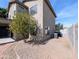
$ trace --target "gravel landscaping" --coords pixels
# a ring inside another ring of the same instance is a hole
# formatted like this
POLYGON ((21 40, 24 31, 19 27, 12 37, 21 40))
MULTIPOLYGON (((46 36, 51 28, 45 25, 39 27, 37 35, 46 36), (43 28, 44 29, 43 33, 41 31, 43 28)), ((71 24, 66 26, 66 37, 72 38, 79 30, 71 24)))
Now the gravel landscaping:
POLYGON ((3 59, 76 59, 76 56, 75 51, 70 42, 67 38, 60 38, 58 39, 52 39, 47 42, 45 43, 47 44, 41 44, 37 45, 32 43, 33 44, 24 43, 23 39, 22 41, 20 41, 16 42, 3 53, 4 57, 3 55, 3 59))

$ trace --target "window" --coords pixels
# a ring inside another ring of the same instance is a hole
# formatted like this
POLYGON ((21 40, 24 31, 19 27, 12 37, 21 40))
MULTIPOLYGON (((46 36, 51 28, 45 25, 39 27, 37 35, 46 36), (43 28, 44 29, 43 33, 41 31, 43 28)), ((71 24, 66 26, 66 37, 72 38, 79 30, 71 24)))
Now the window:
POLYGON ((31 15, 35 15, 37 12, 37 5, 35 5, 30 8, 30 13, 31 15))
POLYGON ((45 26, 45 33, 47 36, 48 32, 48 28, 49 27, 45 26))
POLYGON ((45 26, 45 34, 48 35, 50 34, 50 28, 47 26, 45 26))
POLYGON ((19 2, 22 2, 26 0, 24 0, 19 0, 19 2))
POLYGON ((25 10, 22 6, 18 6, 17 11, 20 12, 24 12, 25 10))

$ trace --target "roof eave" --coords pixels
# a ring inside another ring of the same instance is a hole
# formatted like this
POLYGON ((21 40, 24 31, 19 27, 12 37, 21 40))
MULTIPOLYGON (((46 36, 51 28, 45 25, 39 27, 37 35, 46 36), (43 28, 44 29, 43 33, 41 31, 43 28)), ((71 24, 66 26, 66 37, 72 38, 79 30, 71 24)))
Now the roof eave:
POLYGON ((44 0, 47 4, 50 9, 51 10, 55 17, 57 17, 55 12, 49 1, 50 0, 44 0))

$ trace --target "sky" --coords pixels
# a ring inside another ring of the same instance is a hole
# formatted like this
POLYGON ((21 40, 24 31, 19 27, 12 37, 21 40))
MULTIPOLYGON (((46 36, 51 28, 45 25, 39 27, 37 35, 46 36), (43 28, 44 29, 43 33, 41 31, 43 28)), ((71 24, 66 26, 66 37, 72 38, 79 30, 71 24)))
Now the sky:
MULTIPOLYGON (((68 27, 72 25, 72 24, 76 24, 78 21, 77 22, 78 18, 78 1, 76 0, 50 0, 50 2, 57 16, 56 20, 56 24, 59 23, 63 24, 65 26, 63 27, 68 27)), ((8 6, 9 0, 0 0, 0 7, 5 8, 9 7, 8 6)))
POLYGON ((50 0, 52 6, 57 16, 56 21, 56 23, 60 23, 64 25, 64 27, 69 27, 73 24, 74 24, 78 23, 77 19, 78 21, 78 1, 76 0, 50 0))

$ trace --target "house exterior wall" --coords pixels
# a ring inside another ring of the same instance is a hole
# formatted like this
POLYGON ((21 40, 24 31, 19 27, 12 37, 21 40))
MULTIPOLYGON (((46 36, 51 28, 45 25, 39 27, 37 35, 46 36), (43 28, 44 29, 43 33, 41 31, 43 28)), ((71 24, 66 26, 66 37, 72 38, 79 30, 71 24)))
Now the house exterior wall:
POLYGON ((45 2, 44 0, 43 5, 43 29, 44 31, 43 32, 45 36, 45 30, 47 29, 45 29, 47 26, 50 31, 50 35, 51 34, 55 31, 55 16, 54 15, 48 6, 45 2))
MULTIPOLYGON (((30 8, 35 5, 37 5, 37 13, 35 15, 31 15, 35 18, 37 25, 38 23, 39 30, 38 31, 38 35, 37 33, 38 40, 42 40, 41 39, 43 36, 43 0, 34 0, 36 1, 31 1, 25 2, 25 5, 28 6, 29 10, 30 11, 30 8)), ((30 12, 29 12, 29 13, 30 13, 30 12)))
MULTIPOLYGON (((43 27, 43 0, 36 0, 34 1, 29 1, 24 3, 27 7, 28 5, 29 11, 30 11, 30 8, 35 5, 37 5, 37 13, 34 15, 33 16, 36 20, 37 24, 38 22, 38 27, 39 25, 42 29, 43 27)), ((30 12, 29 12, 29 13, 30 13, 30 12)))
POLYGON ((9 11, 8 15, 8 19, 13 19, 14 13, 15 10, 16 12, 16 3, 15 3, 11 5, 9 11))
MULTIPOLYGON (((37 5, 37 14, 33 15, 33 16, 36 20, 38 24, 38 26, 42 27, 41 28, 41 33, 43 34, 40 34, 44 37, 46 37, 45 32, 45 28, 46 26, 50 28, 50 34, 51 34, 54 32, 55 28, 55 16, 54 15, 48 6, 45 2, 44 0, 34 0, 36 1, 31 1, 25 2, 25 5, 29 7, 29 9, 33 6, 36 5, 37 5)), ((30 11, 31 10, 29 10, 29 11, 30 11)), ((44 39, 44 38, 43 37, 43 39, 44 39)))

